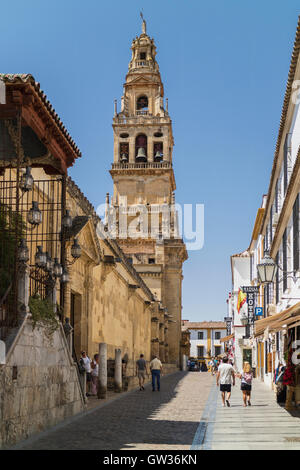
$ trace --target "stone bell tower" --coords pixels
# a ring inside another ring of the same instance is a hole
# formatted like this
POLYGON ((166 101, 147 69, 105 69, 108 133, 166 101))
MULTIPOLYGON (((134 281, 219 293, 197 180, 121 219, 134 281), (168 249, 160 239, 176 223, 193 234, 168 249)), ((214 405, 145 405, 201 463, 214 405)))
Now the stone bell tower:
MULTIPOLYGON (((147 35, 145 19, 143 21, 141 35, 132 41, 132 55, 124 86, 120 112, 118 112, 116 100, 113 122, 114 140, 114 162, 110 171, 114 184, 113 198, 110 203, 117 215, 117 237, 120 245, 155 296, 161 303, 168 326, 160 323, 160 327, 166 330, 160 345, 164 347, 165 362, 180 363, 181 315, 182 265, 187 258, 186 248, 182 240, 176 235, 177 223, 175 208, 175 181, 172 163, 172 156, 174 143, 171 120, 168 111, 168 101, 164 102, 164 90, 156 57, 156 47, 153 40, 147 35), (128 226, 133 225, 139 229, 143 226, 142 232, 130 236, 130 230, 124 233, 121 222, 121 208, 128 207, 126 214, 128 226), (138 218, 138 213, 143 213, 143 218, 138 218)), ((161 356, 163 348, 159 348, 161 356)))

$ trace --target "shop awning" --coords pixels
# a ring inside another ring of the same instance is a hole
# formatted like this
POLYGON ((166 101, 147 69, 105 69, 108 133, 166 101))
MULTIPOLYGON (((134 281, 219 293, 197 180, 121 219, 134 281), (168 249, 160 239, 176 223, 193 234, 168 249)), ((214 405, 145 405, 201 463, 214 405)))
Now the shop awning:
POLYGON ((275 322, 272 326, 272 331, 279 331, 286 328, 288 329, 290 328, 294 328, 299 323, 300 319, 300 313, 297 314, 292 316, 288 318, 284 319, 280 321, 275 322))
POLYGON ((300 319, 300 302, 293 306, 277 314, 262 319, 255 322, 255 337, 262 335, 267 328, 269 328, 269 331, 276 331, 276 328, 282 329, 283 325, 287 325, 297 321, 300 319))
POLYGON ((226 342, 233 338, 234 338, 234 334, 230 334, 232 335, 229 335, 220 339, 220 342, 226 342))

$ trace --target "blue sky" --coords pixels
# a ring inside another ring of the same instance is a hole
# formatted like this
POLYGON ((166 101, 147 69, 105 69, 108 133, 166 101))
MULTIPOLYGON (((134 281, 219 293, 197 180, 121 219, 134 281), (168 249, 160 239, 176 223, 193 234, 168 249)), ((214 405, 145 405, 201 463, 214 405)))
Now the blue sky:
POLYGON ((0 55, 0 71, 4 73, 31 73, 39 82, 83 154, 83 158, 71 169, 70 174, 95 206, 104 201, 106 192, 112 192, 112 181, 108 172, 113 158, 112 114, 114 98, 120 99, 130 56, 131 41, 140 31, 139 10, 143 8, 150 36, 154 37, 158 52, 157 56, 173 123, 175 140, 174 164, 177 187, 176 198, 179 203, 203 203, 205 207, 205 246, 200 252, 191 252, 184 268, 183 317, 192 320, 222 319, 226 314, 226 297, 231 288, 230 255, 242 251, 248 247, 257 209, 261 203, 262 194, 267 192, 285 88, 299 11, 299 1, 267 0, 260 1, 220 0, 210 2, 198 0, 129 1, 69 0, 15 0, 1 4, 0 55))

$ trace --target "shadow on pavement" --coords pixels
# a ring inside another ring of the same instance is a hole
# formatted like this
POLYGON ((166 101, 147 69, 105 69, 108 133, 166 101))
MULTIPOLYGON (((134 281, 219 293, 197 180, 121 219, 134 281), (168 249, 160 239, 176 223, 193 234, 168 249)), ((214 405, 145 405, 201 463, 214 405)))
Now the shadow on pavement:
POLYGON ((163 377, 160 392, 152 392, 151 386, 147 386, 144 392, 138 390, 123 396, 118 399, 108 403, 104 406, 91 412, 56 430, 51 430, 36 438, 29 443, 24 442, 21 449, 59 449, 108 450, 129 449, 134 448, 137 443, 141 449, 143 443, 157 449, 165 445, 170 446, 187 446, 191 445, 199 424, 199 421, 186 421, 182 420, 181 406, 178 406, 178 402, 166 410, 167 406, 177 395, 177 387, 189 372, 180 372, 163 377))

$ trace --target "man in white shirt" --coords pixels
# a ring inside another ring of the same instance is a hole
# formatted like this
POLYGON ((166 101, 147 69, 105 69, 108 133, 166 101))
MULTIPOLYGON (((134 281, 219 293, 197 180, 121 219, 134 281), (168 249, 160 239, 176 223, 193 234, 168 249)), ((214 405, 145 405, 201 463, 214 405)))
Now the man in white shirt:
POLYGON ((157 356, 154 356, 154 358, 150 363, 150 368, 152 375, 152 390, 154 393, 155 389, 155 381, 157 384, 157 391, 160 391, 160 375, 162 372, 162 364, 160 360, 159 360, 157 356))
POLYGON ((217 376, 217 385, 218 387, 220 382, 220 389, 222 396, 222 403, 225 408, 225 397, 226 401, 228 407, 230 407, 230 402, 229 402, 231 395, 231 384, 235 387, 235 374, 232 365, 228 364, 228 358, 226 355, 223 359, 222 364, 219 366, 217 376), (225 396, 227 393, 227 397, 225 396))

